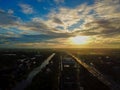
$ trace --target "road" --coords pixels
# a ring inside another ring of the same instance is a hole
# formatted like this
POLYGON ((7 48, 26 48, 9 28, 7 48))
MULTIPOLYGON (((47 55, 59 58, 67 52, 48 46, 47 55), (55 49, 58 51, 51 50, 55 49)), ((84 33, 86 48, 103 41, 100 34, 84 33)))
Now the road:
POLYGON ((48 64, 49 64, 49 61, 52 60, 52 59, 55 55, 55 53, 52 53, 41 65, 31 71, 28 76, 26 80, 23 80, 15 86, 12 90, 24 90, 32 81, 32 80, 34 77, 35 76, 39 73, 42 69, 43 68, 48 64))
MULTIPOLYGON (((65 54, 67 55, 61 55, 60 58, 59 66, 58 66, 60 69, 60 75, 58 77, 58 82, 60 85, 60 89, 58 90, 83 90, 85 88, 87 90, 87 86, 88 85, 84 85, 85 82, 85 84, 88 82, 85 80, 91 81, 88 84, 92 81, 92 83, 95 83, 97 87, 97 83, 95 82, 100 82, 100 81, 102 82, 101 87, 103 84, 103 88, 105 84, 107 86, 111 89, 109 90, 120 90, 118 85, 113 81, 109 79, 99 71, 93 66, 91 66, 87 64, 72 54, 70 53, 65 54), (95 76, 96 79, 93 78, 95 77, 91 77, 89 73, 93 76, 95 76), (87 71, 88 73, 80 72, 82 71, 87 71), (66 57, 62 58, 64 57, 62 56, 68 56, 66 57), (85 70, 83 68, 84 66, 85 70), (93 79, 90 79, 91 78, 93 79)), ((41 65, 31 71, 28 76, 27 79, 22 81, 23 82, 18 83, 16 87, 11 90, 23 90, 31 83, 33 78, 45 67, 47 66, 52 59, 56 54, 57 53, 52 53, 41 65)), ((89 84, 88 86, 90 88, 91 88, 89 84)), ((93 84, 92 89, 94 86, 93 84)), ((99 83, 98 87, 100 85, 99 83)))
POLYGON ((54 53, 48 57, 40 66, 36 68, 32 71, 29 73, 27 80, 29 82, 31 82, 35 75, 36 76, 42 69, 43 68, 44 68, 48 63, 49 65, 50 59, 51 61, 55 54, 56 53, 54 53))
POLYGON ((107 77, 106 77, 102 74, 95 68, 91 66, 88 65, 78 58, 72 54, 71 53, 67 53, 71 56, 80 64, 85 68, 92 74, 96 77, 99 79, 97 80, 99 80, 106 85, 112 90, 120 90, 119 84, 118 86, 113 80, 107 79, 107 77))
POLYGON ((80 83, 80 75, 79 77, 80 73, 80 66, 75 60, 70 57, 72 56, 63 56, 65 55, 61 56, 60 67, 60 90, 83 90, 84 88, 80 83))

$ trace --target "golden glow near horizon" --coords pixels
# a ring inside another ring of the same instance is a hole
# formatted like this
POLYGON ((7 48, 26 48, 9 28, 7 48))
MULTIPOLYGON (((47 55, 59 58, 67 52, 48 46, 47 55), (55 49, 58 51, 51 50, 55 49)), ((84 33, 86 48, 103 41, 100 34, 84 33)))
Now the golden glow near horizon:
POLYGON ((71 43, 77 45, 81 45, 89 43, 88 42, 89 37, 87 36, 76 36, 71 38, 70 39, 71 43))

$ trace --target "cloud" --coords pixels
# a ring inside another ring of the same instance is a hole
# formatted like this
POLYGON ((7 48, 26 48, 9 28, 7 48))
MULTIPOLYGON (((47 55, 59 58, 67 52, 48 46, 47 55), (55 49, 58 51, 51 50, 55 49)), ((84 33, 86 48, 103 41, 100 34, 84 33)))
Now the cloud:
MULTIPOLYGON (((59 8, 59 10, 57 11, 54 10, 49 13, 48 15, 49 19, 55 18, 55 20, 53 19, 54 22, 56 22, 53 26, 51 23, 51 26, 58 27, 64 27, 64 30, 67 30, 69 33, 69 29, 72 30, 72 33, 82 35, 89 35, 93 36, 94 35, 109 36, 107 35, 112 36, 119 35, 120 29, 120 24, 119 26, 120 20, 120 9, 119 0, 114 1, 112 0, 99 0, 94 3, 95 4, 90 5, 84 4, 78 6, 72 9, 64 7, 59 8), (59 25, 61 22, 61 20, 64 25, 59 25), (58 19, 59 17, 59 21, 58 19), (60 23, 57 23, 58 22, 60 23)), ((52 22, 48 22, 49 24, 52 22)))
POLYGON ((0 26, 5 26, 16 25, 18 23, 19 19, 19 18, 13 15, 9 12, 8 13, 3 10, 0 10, 0 26))
MULTIPOLYGON (((62 7, 57 10, 58 11, 54 10, 50 10, 52 11, 48 14, 48 18, 50 19, 55 18, 59 18, 60 21, 63 21, 61 22, 65 25, 63 25, 65 30, 70 31, 68 30, 70 26, 71 28, 71 26, 76 24, 76 27, 73 28, 73 30, 80 27, 84 24, 93 20, 95 18, 91 15, 88 15, 90 11, 91 12, 93 8, 92 6, 88 6, 87 4, 83 4, 78 6, 74 8, 72 8, 62 7), (81 23, 82 20, 84 23, 81 23), (80 23, 82 24, 77 24, 80 23)), ((58 26, 60 26, 59 23, 58 26)))
POLYGON ((95 21, 86 24, 85 27, 86 25, 86 30, 83 31, 84 34, 89 35, 87 34, 92 35, 108 36, 107 37, 109 36, 110 37, 118 35, 120 35, 120 27, 119 22, 120 24, 120 19, 118 18, 116 19, 112 19, 104 20, 106 19, 101 20, 103 19, 97 20, 93 20, 95 21))
POLYGON ((28 4, 19 4, 19 5, 21 8, 23 13, 26 14, 33 14, 34 12, 33 8, 28 4))
MULTIPOLYGON (((80 5, 75 8, 71 9, 70 8, 66 8, 60 7, 58 11, 53 11, 47 16, 54 18, 52 17, 56 18, 55 17, 62 21, 63 24, 64 22, 63 28, 64 26, 64 30, 67 29, 73 30, 72 31, 71 33, 74 35, 89 36, 90 36, 91 39, 89 44, 92 45, 94 44, 103 46, 106 45, 106 47, 109 47, 110 42, 111 43, 111 47, 115 45, 115 42, 118 48, 119 44, 120 43, 116 43, 120 40, 119 38, 120 34, 120 15, 120 9, 119 0, 113 1, 114 0, 107 1, 109 0, 102 0, 98 2, 96 2, 92 5, 89 5, 89 6, 86 4, 80 5), (116 40, 117 38, 117 42, 116 40), (81 22, 82 21, 84 22, 81 22), (112 38, 114 39, 111 39, 112 38)), ((59 28, 59 24, 55 23, 57 24, 56 27, 58 26, 59 28)), ((67 31, 70 32, 69 30, 67 31)))
POLYGON ((27 23, 26 23, 23 25, 18 27, 19 29, 26 30, 31 30, 36 31, 41 34, 51 35, 52 37, 57 38, 64 37, 64 38, 68 37, 73 36, 73 34, 64 32, 62 31, 57 30, 59 29, 53 28, 52 27, 45 24, 45 22, 40 21, 38 22, 32 21, 27 23))
MULTIPOLYGON (((93 4, 92 5, 82 4, 74 8, 63 7, 59 7, 58 10, 56 10, 54 9, 45 16, 46 19, 42 19, 41 17, 35 17, 30 20, 26 22, 19 22, 19 21, 18 17, 14 16, 11 10, 8 11, 10 12, 5 12, 4 10, 0 10, 0 25, 3 29, 5 26, 14 27, 18 30, 25 31, 29 32, 29 35, 28 35, 24 33, 18 37, 9 37, 13 34, 12 33, 10 34, 6 33, 6 35, 1 35, 0 39, 1 38, 5 39, 3 41, 9 42, 13 42, 17 44, 15 45, 20 45, 22 46, 27 45, 25 46, 30 46, 34 45, 41 46, 46 44, 46 48, 48 44, 49 45, 52 47, 56 45, 61 44, 66 46, 69 45, 68 39, 71 37, 78 36, 88 36, 91 38, 90 43, 91 46, 95 46, 93 44, 99 45, 103 44, 107 46, 107 44, 115 45, 120 43, 116 43, 120 40, 120 16, 120 9, 119 0, 114 0, 116 1, 110 0, 95 0, 97 1, 93 4), (32 34, 31 30, 32 31, 34 31, 37 33, 32 34), (7 34, 10 35, 8 38, 7 34)), ((20 4, 20 6, 25 14, 31 14, 34 12, 32 7, 30 5, 26 4, 20 4)), ((61 1, 60 0, 56 0, 56 2, 61 3, 61 1)))
POLYGON ((9 9, 8 12, 8 14, 13 14, 15 12, 11 9, 9 9))
POLYGON ((53 39, 45 40, 44 42, 40 41, 42 42, 29 42, 25 43, 27 42, 22 43, 24 42, 20 43, 17 43, 13 46, 18 47, 23 47, 27 48, 25 47, 37 48, 60 48, 71 47, 67 44, 69 43, 68 40, 67 40, 64 38, 55 38, 53 39), (44 46, 45 47, 43 47, 43 46, 44 46))
POLYGON ((64 3, 64 0, 55 0, 53 1, 57 4, 64 3))
POLYGON ((43 34, 38 34, 40 35, 22 35, 18 37, 14 37, 2 36, 0 34, 0 38, 2 38, 1 42, 0 40, 0 45, 5 44, 3 43, 9 42, 10 45, 14 45, 12 44, 20 46, 18 45, 27 46, 28 46, 32 44, 33 45, 39 44, 40 46, 38 47, 42 46, 40 45, 44 43, 46 45, 54 45, 61 44, 59 46, 63 45, 67 45, 69 43, 66 38, 66 37, 69 38, 65 35, 64 34, 62 38, 60 34, 60 37, 59 35, 55 35, 55 36, 43 34))
POLYGON ((119 18, 120 12, 120 4, 119 6, 120 1, 118 0, 112 1, 114 0, 102 0, 98 2, 96 2, 96 4, 94 6, 95 9, 94 9, 96 13, 100 16, 102 17, 100 18, 119 18))
POLYGON ((59 19, 55 17, 54 19, 53 17, 53 22, 60 24, 63 24, 63 22, 59 19))
POLYGON ((119 22, 120 24, 120 18, 118 17, 120 13, 118 9, 118 3, 114 3, 114 4, 109 2, 109 4, 110 5, 106 5, 108 2, 104 3, 106 2, 100 1, 102 2, 97 2, 94 4, 90 6, 89 6, 86 4, 85 4, 78 6, 77 7, 72 9, 63 7, 59 8, 59 10, 57 11, 51 11, 48 15, 48 20, 42 20, 38 18, 34 18, 31 22, 27 23, 24 24, 23 27, 27 28, 30 30, 34 30, 44 34, 48 34, 52 36, 53 37, 55 37, 51 39, 58 38, 65 38, 67 39, 76 35, 89 36, 93 37, 96 36, 96 38, 103 37, 104 39, 103 41, 109 37, 115 37, 120 35, 120 27, 119 22), (71 26, 75 26, 74 27, 71 33, 71 31, 67 30, 67 29, 71 26), (60 30, 56 27, 63 27, 64 30, 60 30), (111 7, 112 9, 113 10, 108 12, 108 11, 111 7), (104 6, 104 8, 101 7, 104 6), (66 30, 68 31, 67 33, 66 30), (84 22, 81 22, 82 21, 84 22))

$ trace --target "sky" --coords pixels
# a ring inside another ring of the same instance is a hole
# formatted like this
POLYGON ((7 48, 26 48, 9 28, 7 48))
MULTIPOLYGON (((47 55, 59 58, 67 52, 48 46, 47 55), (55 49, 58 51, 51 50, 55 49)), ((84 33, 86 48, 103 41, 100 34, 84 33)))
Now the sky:
POLYGON ((0 0, 0 48, 120 48, 120 0, 0 0))

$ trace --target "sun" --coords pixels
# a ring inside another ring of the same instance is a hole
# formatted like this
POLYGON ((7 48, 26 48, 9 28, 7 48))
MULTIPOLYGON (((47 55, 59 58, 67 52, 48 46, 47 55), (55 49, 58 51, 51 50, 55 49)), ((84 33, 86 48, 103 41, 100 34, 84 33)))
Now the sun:
POLYGON ((71 43, 74 44, 79 45, 83 44, 87 44, 88 42, 89 37, 87 36, 77 36, 70 38, 71 43))

